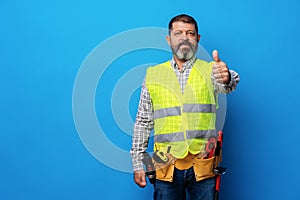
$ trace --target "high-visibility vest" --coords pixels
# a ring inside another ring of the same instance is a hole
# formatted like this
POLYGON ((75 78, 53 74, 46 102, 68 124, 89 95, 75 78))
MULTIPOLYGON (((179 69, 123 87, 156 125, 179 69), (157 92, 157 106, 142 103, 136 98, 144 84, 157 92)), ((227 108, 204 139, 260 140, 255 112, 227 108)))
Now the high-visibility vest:
POLYGON ((183 93, 182 92, 176 75, 169 61, 147 69, 146 78, 146 86, 151 97, 154 113, 154 149, 165 152, 169 151, 174 157, 180 159, 185 157, 189 152, 192 154, 205 153, 205 148, 208 140, 212 137, 216 138, 216 130, 215 126, 216 120, 216 100, 213 85, 211 80, 212 66, 212 62, 209 63, 205 61, 197 59, 191 71, 183 93))

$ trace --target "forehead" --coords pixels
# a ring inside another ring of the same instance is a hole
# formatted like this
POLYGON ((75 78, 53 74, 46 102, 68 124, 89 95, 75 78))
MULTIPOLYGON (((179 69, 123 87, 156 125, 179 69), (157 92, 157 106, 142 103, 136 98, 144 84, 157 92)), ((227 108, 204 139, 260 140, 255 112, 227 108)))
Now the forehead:
POLYGON ((177 22, 173 22, 172 26, 172 30, 182 30, 184 31, 191 30, 195 31, 195 25, 190 23, 185 23, 181 21, 175 21, 177 22))

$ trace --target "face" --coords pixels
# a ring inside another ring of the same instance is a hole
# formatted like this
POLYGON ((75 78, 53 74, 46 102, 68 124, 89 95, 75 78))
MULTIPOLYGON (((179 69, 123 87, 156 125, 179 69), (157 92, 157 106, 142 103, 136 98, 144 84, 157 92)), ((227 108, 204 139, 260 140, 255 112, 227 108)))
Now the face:
POLYGON ((191 59, 196 53, 198 45, 198 43, 200 39, 200 35, 197 34, 195 28, 194 24, 185 23, 180 21, 177 21, 172 24, 173 26, 169 36, 167 36, 167 40, 171 48, 174 55, 175 56, 180 60, 184 60, 185 61, 191 59))

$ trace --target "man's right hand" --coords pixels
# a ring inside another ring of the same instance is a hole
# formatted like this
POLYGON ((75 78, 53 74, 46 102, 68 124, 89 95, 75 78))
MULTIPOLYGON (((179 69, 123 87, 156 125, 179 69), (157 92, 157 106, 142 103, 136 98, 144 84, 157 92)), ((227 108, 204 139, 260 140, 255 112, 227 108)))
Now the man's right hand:
POLYGON ((134 180, 137 185, 143 188, 146 186, 146 175, 144 170, 142 169, 140 170, 134 171, 134 180))

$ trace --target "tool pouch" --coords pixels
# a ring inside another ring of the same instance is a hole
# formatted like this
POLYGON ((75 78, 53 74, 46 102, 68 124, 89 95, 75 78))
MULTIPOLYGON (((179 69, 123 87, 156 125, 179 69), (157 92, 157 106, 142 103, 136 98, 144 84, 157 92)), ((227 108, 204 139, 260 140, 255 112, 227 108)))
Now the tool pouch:
POLYGON ((195 175, 196 181, 199 181, 208 178, 214 177, 215 175, 213 172, 214 165, 215 159, 215 157, 207 158, 202 158, 195 156, 194 159, 194 164, 193 164, 195 175))
POLYGON ((156 162, 153 158, 154 162, 154 164, 156 171, 156 179, 164 181, 167 181, 172 182, 173 178, 174 168, 174 164, 175 160, 173 156, 171 154, 167 153, 164 155, 168 157, 168 161, 164 163, 160 162, 156 162))

